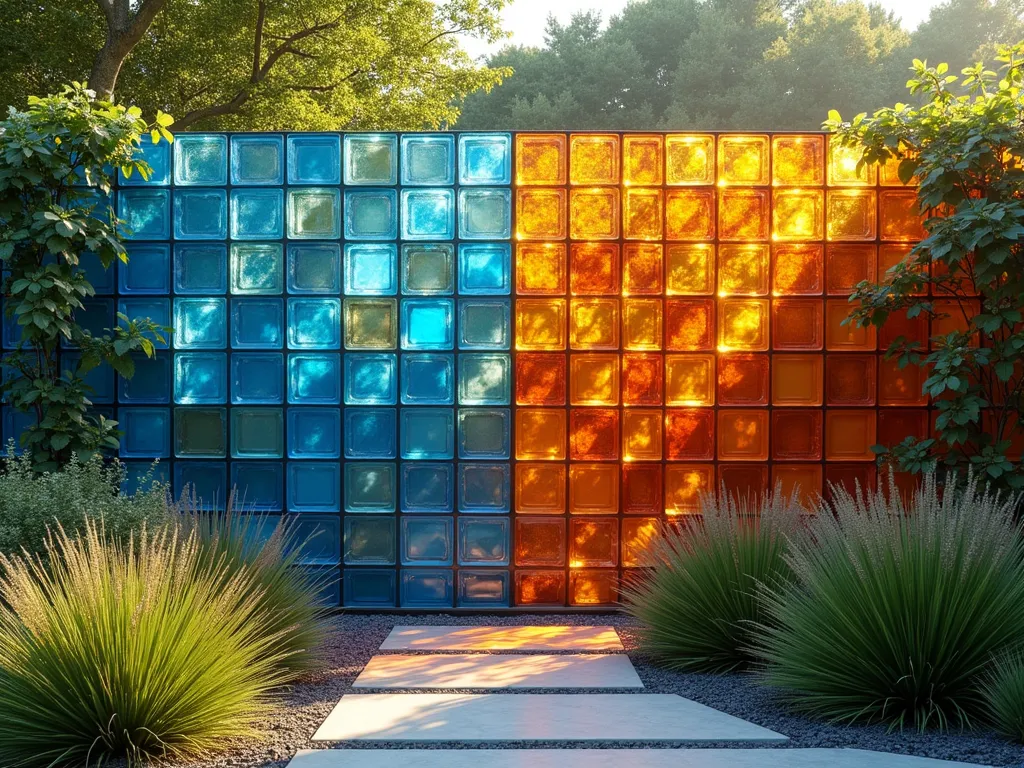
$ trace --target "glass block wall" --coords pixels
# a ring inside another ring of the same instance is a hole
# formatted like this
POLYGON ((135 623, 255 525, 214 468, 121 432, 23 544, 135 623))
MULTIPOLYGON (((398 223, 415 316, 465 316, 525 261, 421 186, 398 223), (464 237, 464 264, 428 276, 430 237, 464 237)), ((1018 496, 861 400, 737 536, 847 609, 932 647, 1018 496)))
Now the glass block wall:
MULTIPOLYGON (((608 133, 190 134, 144 150, 154 176, 118 180, 117 209, 128 230, 129 262, 107 272, 89 265, 98 296, 88 302, 83 322, 96 330, 112 325, 117 311, 175 326, 169 347, 139 362, 135 378, 117 383, 109 369, 93 372, 94 402, 122 424, 121 456, 136 483, 155 457, 176 491, 191 483, 207 504, 222 506, 232 485, 260 512, 295 513, 304 532, 320 531, 302 554, 303 567, 340 576, 330 599, 349 607, 476 608, 612 605, 621 576, 639 565, 660 521, 694 513, 702 490, 762 491, 775 482, 813 496, 832 482, 873 481, 872 444, 927 434, 931 421, 916 367, 902 370, 879 354, 896 335, 927 338, 925 320, 894 318, 881 333, 842 325, 852 288, 900 261, 923 233, 914 195, 887 169, 871 173, 821 135, 608 133)), ((20 433, 24 417, 3 409, 4 438, 20 433)), ((16 327, 6 321, 2 344, 16 345, 16 327)))

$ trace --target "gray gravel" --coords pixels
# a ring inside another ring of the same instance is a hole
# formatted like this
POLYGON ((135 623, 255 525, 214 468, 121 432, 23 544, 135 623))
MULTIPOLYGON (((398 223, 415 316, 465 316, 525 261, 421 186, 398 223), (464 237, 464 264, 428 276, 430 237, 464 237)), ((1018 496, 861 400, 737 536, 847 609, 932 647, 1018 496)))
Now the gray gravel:
MULTIPOLYGON (((712 676, 675 673, 649 664, 636 651, 635 631, 629 618, 617 615, 411 616, 377 615, 339 615, 327 652, 331 667, 324 674, 294 687, 282 697, 282 712, 266 725, 265 739, 258 743, 238 743, 222 755, 201 762, 165 764, 167 768, 284 768, 296 750, 319 747, 308 740, 342 695, 351 692, 351 685, 395 624, 500 625, 533 624, 547 625, 590 624, 615 625, 646 689, 629 695, 648 693, 675 693, 790 736, 785 748, 808 747, 844 747, 891 752, 999 766, 1024 767, 1024 749, 987 732, 946 734, 907 732, 888 733, 884 728, 833 726, 790 715, 773 699, 772 692, 745 675, 712 676)), ((473 744, 473 748, 578 747, 583 745, 556 742, 530 743, 503 742, 491 744, 473 744)), ((378 744, 374 747, 461 748, 457 743, 429 743, 425 744, 378 744)), ((647 747, 651 744, 607 743, 585 745, 589 747, 647 747)), ((368 745, 346 744, 337 748, 366 749, 368 745)), ((736 744, 704 744, 700 747, 736 747, 736 744)), ((523 689, 506 695, 531 692, 523 689)))

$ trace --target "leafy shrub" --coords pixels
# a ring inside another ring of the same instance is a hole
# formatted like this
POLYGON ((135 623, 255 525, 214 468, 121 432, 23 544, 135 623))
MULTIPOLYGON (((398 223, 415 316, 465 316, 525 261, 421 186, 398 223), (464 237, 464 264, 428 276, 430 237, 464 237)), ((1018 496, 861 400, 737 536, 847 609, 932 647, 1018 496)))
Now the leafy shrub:
POLYGON ((1013 518, 1015 500, 1002 499, 970 477, 958 486, 953 476, 941 492, 930 473, 906 507, 890 476, 889 487, 855 497, 838 489, 833 504, 824 506, 809 524, 810 538, 797 540, 789 558, 797 580, 790 586, 766 591, 768 621, 760 636, 759 651, 767 663, 766 682, 783 689, 795 709, 832 721, 886 722, 892 727, 969 727, 984 709, 979 684, 993 658, 1024 637, 1024 540, 1013 518))
POLYGON ((991 672, 985 681, 982 688, 989 719, 998 732, 1016 741, 1024 742, 1024 651, 1018 650, 1012 653, 1006 654, 995 661, 991 672))
POLYGON ((642 623, 641 640, 643 649, 666 667, 690 671, 723 672, 746 667, 751 661, 752 633, 765 618, 757 595, 758 583, 787 583, 792 577, 785 556, 788 538, 799 529, 803 511, 794 500, 777 493, 756 505, 748 500, 738 501, 722 493, 719 497, 709 496, 702 499, 703 519, 683 529, 668 528, 652 544, 653 570, 632 580, 623 587, 625 610, 642 623))

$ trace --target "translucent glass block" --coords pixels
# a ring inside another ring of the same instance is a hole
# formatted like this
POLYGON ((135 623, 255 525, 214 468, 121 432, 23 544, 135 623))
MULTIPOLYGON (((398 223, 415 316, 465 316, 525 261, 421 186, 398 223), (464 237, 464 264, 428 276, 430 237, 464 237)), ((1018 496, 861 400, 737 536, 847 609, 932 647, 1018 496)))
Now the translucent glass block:
POLYGON ((618 520, 614 518, 601 518, 581 519, 577 518, 570 521, 570 545, 569 560, 571 568, 600 567, 613 567, 618 565, 618 520))
MULTIPOLYGON (((850 312, 850 305, 847 300, 837 299, 828 299, 825 305, 825 348, 830 351, 874 351, 877 346, 877 330, 876 326, 860 327, 853 323, 844 324, 850 312)), ((933 320, 932 330, 933 334, 939 333, 933 320)))
POLYGON ((716 230, 715 202, 717 192, 713 189, 691 188, 693 189, 669 189, 666 195, 665 206, 665 239, 676 241, 710 241, 714 239, 716 230))
POLYGON ((716 284, 715 276, 715 246, 708 244, 671 244, 666 246, 665 259, 666 291, 667 295, 706 295, 714 293, 716 284))
POLYGON ((735 189, 725 188, 720 191, 718 210, 718 238, 724 241, 755 241, 768 239, 770 227, 770 191, 765 189, 735 189))
POLYGON ((718 259, 717 272, 719 296, 741 295, 752 296, 763 296, 769 293, 769 249, 767 245, 749 244, 722 244, 718 250, 718 259))
POLYGON ((289 293, 304 294, 341 294, 341 252, 339 244, 327 243, 295 243, 288 246, 288 266, 287 287, 289 293))
MULTIPOLYGON (((119 456, 123 458, 168 458, 171 454, 171 437, 172 427, 170 410, 166 408, 132 408, 119 408, 118 415, 119 425, 123 433, 120 439, 119 456)), ((5 439, 16 435, 5 429, 5 439)))
POLYGON ((516 593, 515 598, 516 605, 537 605, 564 606, 566 599, 566 574, 562 571, 549 571, 517 570, 515 574, 516 593))
POLYGON ((665 474, 665 513, 671 516, 698 512, 701 493, 713 492, 716 485, 713 465, 690 464, 667 466, 665 474))
POLYGON ((767 406, 769 402, 769 357, 765 355, 730 354, 718 356, 718 405, 737 406, 767 406))
POLYGON ((174 245, 174 289, 176 293, 197 295, 222 294, 228 290, 228 268, 227 249, 224 244, 184 243, 174 245))
MULTIPOLYGON (((101 336, 108 333, 115 322, 113 299, 86 299, 82 301, 83 307, 76 314, 76 319, 83 328, 94 336, 101 336)), ((170 326, 170 303, 168 299, 152 298, 120 298, 117 304, 117 311, 133 319, 148 318, 158 325, 170 326)), ((15 336, 8 331, 4 346, 15 346, 21 337, 20 333, 15 336)), ((153 342, 158 349, 167 349, 167 342, 153 342)), ((8 318, 13 330, 17 330, 18 326, 12 318, 8 318)), ((162 334, 166 340, 168 334, 162 334)))
POLYGON ((657 299, 624 299, 622 309, 622 344, 625 349, 639 351, 660 349, 662 345, 662 302, 657 299))
POLYGON ((459 404, 464 405, 508 405, 511 397, 511 360, 508 354, 464 354, 459 356, 459 404))
MULTIPOLYGON (((628 515, 659 515, 669 510, 664 501, 662 475, 662 468, 660 464, 627 464, 622 467, 622 511, 628 515)), ((672 475, 673 466, 666 468, 666 476, 672 475)), ((673 465, 677 468, 681 465, 673 465)), ((674 484, 670 488, 675 488, 674 484)))
POLYGON ((509 295, 511 288, 511 248, 507 243, 468 243, 459 245, 458 278, 459 292, 464 295, 509 295))
POLYGON ((615 349, 619 346, 620 333, 619 304, 617 299, 571 299, 570 304, 570 324, 569 331, 570 349, 594 350, 615 349))
POLYGON ((715 412, 711 409, 699 409, 680 408, 666 410, 664 429, 664 438, 665 458, 671 461, 712 461, 715 457, 715 412))
POLYGON ((777 354, 773 356, 771 369, 772 381, 772 401, 774 406, 820 406, 823 401, 823 359, 821 355, 785 355, 777 354))
POLYGON ((344 185, 393 185, 397 183, 398 169, 398 143, 397 136, 393 134, 349 134, 344 137, 344 185))
POLYGON ((516 510, 517 514, 538 514, 563 513, 566 507, 566 465, 547 463, 518 463, 515 468, 516 510))
POLYGON ((772 184, 778 186, 821 186, 825 180, 825 155, 824 136, 803 136, 779 135, 772 138, 772 184))
POLYGON ((364 462, 350 462, 345 464, 344 473, 345 480, 344 485, 345 511, 349 513, 393 513, 396 508, 397 486, 397 476, 396 465, 392 463, 364 462))
POLYGON ((231 184, 236 185, 281 185, 284 181, 284 141, 281 135, 270 135, 250 134, 248 135, 232 135, 230 140, 231 148, 231 184))
POLYGON ((848 241, 873 240, 876 236, 876 194, 874 190, 844 189, 829 189, 827 195, 827 239, 833 241, 848 241))
POLYGON ((361 243, 351 243, 345 245, 344 270, 344 283, 345 293, 349 295, 395 295, 398 291, 397 246, 393 244, 361 243))
POLYGON ((231 454, 233 458, 257 459, 268 458, 282 458, 284 454, 284 420, 282 408, 259 408, 237 407, 231 410, 231 454))
POLYGON ((870 406, 876 404, 877 362, 877 355, 841 354, 831 354, 826 356, 825 383, 826 406, 870 406))
POLYGON ((341 237, 341 197, 339 188, 311 188, 288 189, 288 237, 294 239, 310 239, 333 240, 341 237))
POLYGON ((509 519, 505 517, 460 517, 458 528, 458 565, 493 566, 501 566, 508 565, 510 560, 510 534, 509 519))
POLYGON ((765 135, 721 135, 718 140, 718 173, 719 185, 767 185, 770 179, 769 168, 769 138, 765 135))
POLYGON ((164 140, 155 145, 150 141, 143 140, 135 153, 135 158, 145 161, 150 166, 150 174, 148 179, 143 179, 140 173, 135 172, 130 177, 126 177, 122 171, 118 170, 118 186, 135 186, 139 185, 156 186, 166 186, 170 184, 171 178, 171 145, 164 140))
POLYGON ((566 404, 567 365, 564 354, 550 354, 521 352, 515 357, 516 373, 516 404, 521 405, 548 405, 557 406, 566 404))
POLYGON ((526 566, 560 567, 565 565, 566 549, 566 524, 564 519, 547 517, 527 517, 515 519, 515 566, 526 566))
POLYGON ((174 303, 174 346, 178 349, 220 349, 227 346, 227 300, 223 298, 175 298, 174 303))
POLYGON ((341 544, 341 519, 336 515, 322 515, 303 513, 292 517, 292 523, 295 527, 295 537, 301 544, 296 558, 300 565, 318 565, 327 566, 340 564, 341 544))
POLYGON ((620 156, 619 137, 613 134, 571 134, 569 141, 570 171, 569 170, 570 183, 574 185, 593 185, 606 184, 615 185, 619 183, 620 156))
POLYGON ((776 409, 772 411, 771 434, 772 459, 776 461, 817 461, 821 459, 822 451, 822 412, 818 409, 776 409))
POLYGON ((455 436, 454 411, 449 408, 403 408, 400 415, 401 425, 400 433, 401 449, 401 458, 406 459, 449 460, 454 458, 455 436))
POLYGON ((588 606, 611 605, 617 603, 619 579, 616 572, 608 570, 574 570, 570 573, 569 584, 569 605, 574 606, 588 606))
POLYGON ((403 299, 401 303, 401 348, 409 350, 447 350, 454 348, 454 301, 450 299, 403 299))
POLYGON ((620 362, 617 354, 575 354, 570 356, 570 405, 619 405, 619 372, 620 362))
POLYGON ((516 411, 515 433, 516 460, 548 460, 561 461, 565 459, 567 454, 567 435, 566 414, 563 409, 533 408, 521 408, 516 411))
POLYGON ((416 608, 439 608, 452 607, 454 599, 454 573, 449 570, 413 569, 402 569, 401 574, 400 602, 403 607, 416 608))
POLYGON ((405 462, 401 466, 401 492, 400 511, 407 513, 451 513, 454 509, 454 463, 417 462, 405 462))
POLYGON ((459 338, 458 345, 460 350, 506 350, 510 348, 511 338, 511 308, 509 300, 493 299, 459 299, 459 338))
POLYGON ((879 198, 880 226, 881 238, 885 240, 906 241, 912 242, 924 239, 927 235, 923 225, 925 217, 921 212, 916 190, 885 190, 880 193, 879 198))
POLYGON ((872 186, 876 183, 877 175, 877 166, 865 164, 858 168, 862 154, 858 148, 842 146, 838 140, 829 137, 828 145, 827 172, 827 182, 829 186, 872 186))
POLYGON ((521 133, 516 135, 516 186, 549 185, 564 185, 567 180, 567 146, 565 134, 543 134, 521 133))
POLYGON ((505 240, 511 238, 511 193, 510 189, 492 188, 464 188, 459 191, 458 210, 458 237, 464 240, 505 240))
POLYGON ((626 188, 623 202, 623 235, 626 239, 635 240, 661 240, 663 235, 663 218, 664 204, 663 195, 661 189, 635 188, 626 188))
POLYGON ((287 416, 288 457, 298 459, 338 459, 341 455, 341 415, 338 408, 311 407, 309 408, 288 408, 287 416))
POLYGON ((230 363, 231 369, 231 404, 255 404, 274 405, 282 403, 284 399, 284 359, 282 354, 276 353, 245 352, 232 354, 230 363))
POLYGON ((825 457, 827 461, 858 461, 873 462, 876 458, 870 447, 876 443, 876 411, 872 409, 846 410, 839 409, 829 409, 825 415, 825 457))
POLYGON ((287 462, 287 509, 293 512, 340 512, 341 482, 341 466, 336 462, 287 462))
MULTIPOLYGON (((88 398, 95 404, 110 404, 115 402, 116 389, 114 371, 108 364, 102 363, 84 374, 83 380, 86 386, 92 389, 88 393, 88 398)), ((81 375, 80 365, 81 353, 64 352, 61 357, 61 363, 64 370, 71 370, 81 375)), ((5 368, 4 373, 6 378, 13 374, 5 368)))
POLYGON ((225 458, 227 453, 227 411, 223 408, 174 408, 175 456, 179 458, 225 458))
POLYGON ((338 565, 320 565, 318 566, 299 566, 299 573, 317 587, 316 598, 320 605, 330 608, 338 607, 341 603, 341 582, 338 565))
POLYGON ((198 501, 199 508, 207 510, 224 510, 229 490, 227 483, 227 463, 220 461, 176 461, 173 468, 174 480, 174 495, 179 496, 187 491, 190 495, 194 494, 198 501))
POLYGON ((570 467, 569 482, 569 510, 571 514, 617 514, 619 506, 619 467, 614 464, 574 464, 570 467))
POLYGON ((308 405, 335 405, 340 403, 342 386, 341 359, 337 353, 299 353, 288 355, 288 400, 289 404, 308 405))
POLYGON ((794 244, 780 244, 772 246, 772 265, 773 269, 772 290, 774 295, 818 295, 822 293, 824 284, 824 248, 820 245, 794 244))
POLYGON ((549 188, 541 189, 523 188, 516 191, 516 240, 553 240, 564 239, 567 231, 566 208, 566 190, 559 188, 549 188))
POLYGON ((660 518, 631 518, 622 520, 621 548, 621 566, 626 567, 654 567, 657 563, 655 557, 651 551, 652 547, 660 536, 662 524, 660 518))
POLYGON ((702 406, 713 405, 715 401, 715 356, 710 354, 678 354, 665 356, 665 404, 672 406, 702 406))
POLYGON ((511 183, 512 154, 511 149, 511 135, 507 133, 462 133, 458 138, 459 181, 460 185, 502 185, 511 183))
POLYGON ((352 607, 391 607, 395 605, 396 580, 398 574, 392 569, 383 570, 377 569, 347 569, 343 579, 344 593, 344 605, 352 607))
POLYGON ((574 243, 570 247, 570 292, 574 295, 617 295, 620 291, 620 270, 619 245, 612 243, 574 243))
POLYGON ((421 353, 422 354, 403 354, 401 360, 401 403, 408 405, 454 405, 455 395, 455 378, 454 359, 453 355, 421 353))
POLYGON ((661 244, 637 242, 624 244, 622 256, 622 291, 628 295, 660 295, 663 290, 664 249, 661 244))
POLYGON ((392 240, 398 237, 398 205, 397 192, 393 189, 368 189, 364 190, 345 190, 345 238, 355 240, 392 240))
POLYGON ((403 294, 412 295, 453 295, 455 282, 455 247, 451 244, 426 244, 422 245, 402 245, 402 264, 401 285, 403 294))
POLYGON ((210 405, 226 403, 228 386, 227 377, 227 355, 223 353, 177 353, 174 360, 174 403, 187 405, 196 404, 210 405))
POLYGON ((709 134, 670 134, 665 137, 666 167, 666 184, 671 185, 710 185, 715 183, 715 137, 709 134))
POLYGON ((768 301, 763 299, 724 299, 719 302, 719 316, 718 347, 719 351, 767 351, 769 347, 769 308, 768 301))
POLYGON ((153 244, 130 244, 127 248, 128 263, 117 261, 118 289, 122 295, 145 295, 149 294, 164 295, 170 293, 170 246, 153 244))
POLYGON ((288 347, 296 349, 339 349, 341 345, 341 300, 334 298, 289 298, 288 303, 288 347))
POLYGON ((401 191, 401 204, 402 240, 451 240, 455 233, 455 192, 451 189, 428 188, 430 189, 406 189, 401 191))
POLYGON ((127 240, 167 240, 170 236, 171 225, 170 202, 170 191, 165 189, 139 188, 118 191, 118 216, 124 223, 119 230, 127 240))
POLYGON ((187 240, 221 240, 226 238, 228 233, 227 192, 222 189, 206 189, 198 190, 176 189, 174 195, 174 234, 176 239, 187 240))
POLYGON ((656 135, 631 134, 623 137, 623 181, 626 186, 635 185, 661 185, 663 181, 664 151, 662 136, 656 135))
POLYGON ((142 461, 124 461, 126 477, 121 487, 121 494, 134 495, 141 491, 150 490, 157 483, 163 484, 169 487, 171 485, 170 468, 166 463, 154 467, 151 461, 142 460, 142 461))
POLYGON ((230 202, 230 217, 231 237, 235 239, 252 240, 275 240, 284 237, 284 193, 282 189, 253 189, 231 189, 230 202))
POLYGON ((336 134, 292 134, 287 137, 287 176, 289 184, 315 184, 336 185, 341 183, 341 137, 336 134))
POLYGON ((826 291, 829 295, 838 295, 847 296, 854 291, 859 282, 873 280, 876 270, 877 250, 874 245, 837 244, 826 247, 826 272, 827 276, 826 291))
POLYGON ((509 572, 501 570, 459 570, 458 577, 457 606, 461 607, 496 608, 509 607, 509 572))
POLYGON ((571 409, 569 416, 569 456, 571 460, 592 461, 617 460, 620 454, 620 435, 619 412, 613 409, 597 408, 571 409))
POLYGON ((624 405, 662 405, 664 385, 661 356, 641 353, 624 354, 621 381, 622 400, 624 405))
POLYGON ((483 460, 507 459, 510 455, 511 413, 506 409, 467 409, 459 409, 458 419, 459 427, 459 436, 458 454, 460 459, 483 460))
POLYGON ((233 349, 281 349, 284 345, 284 304, 282 299, 257 299, 234 299, 231 304, 231 345, 233 349))
POLYGON ((458 510, 463 513, 488 514, 506 514, 510 511, 511 477, 509 464, 461 463, 459 469, 458 510))
POLYGON ((221 186, 227 183, 228 172, 227 153, 227 137, 223 135, 195 134, 185 133, 175 137, 174 152, 174 183, 180 186, 221 186))
POLYGON ((824 194, 822 190, 806 189, 778 189, 773 192, 773 216, 772 239, 782 241, 811 241, 824 239, 824 194))
POLYGON ((396 543, 395 518, 391 516, 356 516, 344 518, 344 564, 349 565, 395 565, 396 543))
POLYGON ((231 293, 239 295, 281 294, 284 289, 284 259, 282 246, 278 243, 232 243, 231 248, 231 293))
POLYGON ((79 254, 80 266, 84 272, 86 278, 93 286, 97 295, 110 295, 117 292, 117 277, 115 268, 104 268, 99 258, 91 252, 79 254))
POLYGON ((344 359, 345 370, 344 379, 345 405, 391 405, 397 402, 398 384, 397 362, 395 354, 381 354, 365 353, 363 354, 345 354, 344 359))
POLYGON ((398 330, 397 301, 393 299, 359 299, 345 298, 344 303, 345 332, 344 343, 347 350, 369 349, 395 349, 397 345, 398 330))
POLYGON ((401 564, 406 565, 451 565, 454 558, 454 526, 453 517, 439 517, 413 516, 401 518, 401 564))
POLYGON ((396 411, 391 408, 346 408, 344 413, 345 435, 345 458, 350 459, 392 459, 396 457, 396 411))
POLYGON ((118 399, 119 403, 138 404, 165 404, 170 402, 171 394, 171 357, 165 353, 157 353, 152 358, 143 355, 133 356, 136 371, 131 379, 117 377, 118 399))
POLYGON ((569 191, 569 236, 575 240, 616 240, 619 236, 619 189, 595 187, 586 189, 574 189, 569 191))
POLYGON ((517 293, 524 295, 560 295, 566 293, 566 248, 564 243, 517 243, 516 248, 516 279, 517 293))
POLYGON ((901 369, 898 366, 898 357, 890 360, 881 360, 879 374, 879 404, 887 406, 923 406, 928 404, 928 397, 923 391, 923 385, 926 375, 921 367, 909 365, 901 369))
POLYGON ((401 142, 401 184, 411 186, 431 186, 452 185, 455 180, 455 140, 452 134, 420 135, 402 135, 401 142))

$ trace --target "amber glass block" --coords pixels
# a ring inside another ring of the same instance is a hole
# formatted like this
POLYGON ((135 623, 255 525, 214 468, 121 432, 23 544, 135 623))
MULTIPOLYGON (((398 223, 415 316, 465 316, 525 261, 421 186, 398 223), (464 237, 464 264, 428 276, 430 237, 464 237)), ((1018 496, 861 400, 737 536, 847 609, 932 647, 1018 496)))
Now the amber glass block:
POLYGON ((719 460, 728 461, 767 461, 769 451, 769 414, 767 410, 755 409, 722 409, 718 411, 717 432, 717 455, 719 460))
POLYGON ((826 249, 826 271, 827 275, 826 288, 828 294, 848 296, 862 280, 873 281, 876 272, 877 250, 874 245, 829 245, 826 249))
POLYGON ((709 241, 714 239, 716 228, 715 205, 716 193, 713 188, 695 188, 693 189, 669 189, 666 195, 665 212, 665 236, 667 240, 678 241, 709 241))
POLYGON ((566 183, 567 148, 565 134, 538 134, 516 133, 516 177, 515 182, 517 186, 554 185, 562 185, 566 183))
POLYGON ((660 405, 663 401, 663 384, 662 359, 661 355, 643 354, 623 354, 622 359, 622 399, 624 405, 660 405))
POLYGON ((824 183, 825 169, 825 157, 824 136, 797 136, 783 135, 772 137, 772 183, 777 186, 819 186, 824 183))
POLYGON ((658 515, 663 512, 662 473, 662 464, 653 464, 629 463, 621 466, 622 476, 622 485, 623 513, 633 515, 658 515))
POLYGON ((662 303, 660 299, 624 299, 622 310, 622 342, 624 349, 635 351, 650 351, 659 350, 662 345, 662 303))
POLYGON ((530 605, 563 606, 566 601, 566 574, 562 571, 526 570, 517 570, 515 574, 516 594, 516 605, 530 605))
POLYGON ((853 322, 843 325, 853 306, 846 300, 838 299, 830 299, 826 301, 825 334, 826 349, 830 351, 875 351, 877 344, 876 326, 858 327, 853 322))
POLYGON ((713 492, 715 488, 714 466, 709 464, 669 464, 665 470, 665 513, 671 515, 693 514, 700 510, 700 494, 713 492))
POLYGON ((892 447, 900 443, 908 437, 913 437, 917 439, 925 439, 929 437, 929 415, 927 409, 888 409, 878 418, 877 439, 879 444, 888 447, 892 447))
POLYGON ((615 299, 572 299, 570 313, 570 345, 572 349, 616 349, 619 345, 619 301, 615 299))
POLYGON ((664 204, 662 191, 658 189, 630 187, 625 190, 623 206, 623 236, 630 240, 661 240, 663 236, 663 214, 664 204))
POLYGON ((714 459, 715 450, 714 421, 714 411, 710 409, 671 408, 666 410, 664 436, 666 458, 671 461, 709 461, 714 459))
POLYGON ((570 184, 577 185, 619 184, 619 136, 612 134, 571 134, 569 139, 570 155, 570 184))
POLYGON ((769 473, 767 465, 745 464, 719 464, 718 469, 718 487, 723 488, 725 493, 741 499, 750 499, 755 501, 769 491, 769 473))
POLYGON ((842 146, 830 136, 828 144, 827 175, 827 182, 829 186, 871 186, 875 184, 877 173, 876 166, 865 164, 858 169, 858 164, 861 157, 861 151, 856 148, 842 146))
POLYGON ((613 409, 601 408, 579 408, 570 410, 570 458, 575 461, 590 461, 617 460, 619 456, 620 435, 619 424, 619 412, 613 409))
MULTIPOLYGON (((905 261, 912 262, 913 258, 910 253, 912 247, 911 243, 902 244, 884 243, 878 249, 877 275, 876 280, 880 283, 886 282, 889 278, 889 270, 905 261)), ((913 291, 911 295, 928 295, 928 284, 923 281, 918 291, 913 291)), ((927 267, 916 266, 911 269, 919 274, 924 278, 927 278, 927 267)))
POLYGON ((825 480, 824 487, 826 499, 835 499, 832 490, 833 486, 844 490, 851 495, 856 495, 858 487, 865 490, 870 490, 874 488, 876 483, 876 467, 872 463, 860 464, 827 463, 825 467, 825 480))
POLYGON ((825 457, 827 461, 873 461, 876 457, 870 449, 876 442, 876 411, 872 409, 848 410, 832 409, 825 412, 825 457))
POLYGON ((595 515, 600 514, 617 514, 619 505, 619 467, 614 464, 572 464, 569 473, 569 514, 595 515))
POLYGON ((637 134, 623 136, 623 182, 627 186, 661 185, 663 181, 663 137, 659 135, 650 135, 637 134))
POLYGON ((915 365, 908 365, 900 370, 897 357, 887 360, 883 358, 879 362, 879 404, 883 406, 923 406, 928 404, 928 397, 923 391, 923 384, 928 374, 922 367, 915 365))
POLYGON ((777 461, 819 461, 822 455, 822 411, 818 409, 787 409, 779 408, 772 411, 771 432, 772 460, 777 461))
POLYGON ((823 356, 817 355, 775 354, 772 359, 771 369, 772 379, 772 402, 774 406, 821 406, 823 398, 823 356))
MULTIPOLYGON (((900 160, 891 158, 879 166, 879 182, 882 187, 907 187, 899 178, 898 172, 900 160)), ((916 176, 911 179, 910 185, 913 186, 919 182, 916 176)))
POLYGON ((774 350, 789 351, 805 351, 822 350, 824 343, 824 301, 815 299, 777 299, 772 302, 772 344, 774 350))
POLYGON ((876 194, 874 190, 865 190, 829 189, 827 195, 827 235, 829 241, 853 241, 874 240, 877 232, 876 219, 876 194))
POLYGON ((516 460, 551 460, 560 461, 566 459, 566 414, 564 410, 556 408, 519 408, 516 412, 515 426, 516 438, 516 460))
POLYGON ((617 243, 572 243, 570 247, 570 290, 573 295, 617 295, 620 291, 619 247, 617 243))
POLYGON ((710 185, 715 183, 715 137, 710 134, 670 134, 665 137, 666 165, 666 183, 670 185, 710 185))
POLYGON ((516 513, 521 514, 555 514, 564 513, 566 508, 566 465, 559 463, 520 463, 515 465, 516 513))
POLYGON ((765 299, 744 299, 731 298, 719 300, 718 351, 767 351, 769 347, 769 302, 765 299))
POLYGON ((720 135, 718 139, 718 184, 723 185, 767 185, 769 181, 769 140, 767 135, 720 135))
POLYGON ((517 566, 543 566, 552 567, 565 565, 566 552, 566 526, 565 519, 561 517, 528 517, 515 519, 515 562, 517 566))
POLYGON ((612 570, 575 570, 570 573, 570 605, 575 606, 602 605, 608 605, 616 603, 617 599, 618 581, 616 572, 612 570))
POLYGON ((715 356, 711 354, 665 355, 666 404, 677 406, 709 406, 715 403, 715 356))
POLYGON ((786 497, 796 495, 799 503, 809 510, 813 508, 823 489, 823 470, 821 464, 794 464, 792 465, 776 465, 772 467, 771 478, 772 488, 779 484, 782 495, 786 497))
POLYGON ((927 345, 929 324, 927 315, 923 313, 908 319, 907 310, 899 310, 890 313, 883 325, 878 330, 878 341, 880 350, 888 350, 891 345, 901 339, 900 343, 910 345, 917 344, 922 351, 927 345))
POLYGON ((766 189, 721 189, 719 197, 718 224, 718 236, 721 241, 760 241, 769 239, 769 227, 770 191, 766 189))
MULTIPOLYGON (((932 348, 936 346, 935 339, 956 332, 966 333, 969 329, 968 318, 975 318, 981 311, 981 305, 979 300, 971 299, 954 300, 938 299, 933 302, 933 309, 937 314, 931 319, 931 326, 932 348)), ((978 334, 974 333, 970 345, 978 346, 978 334)))
POLYGON ((621 525, 621 565, 628 568, 637 567, 651 567, 657 564, 650 549, 660 536, 663 522, 660 518, 652 517, 623 518, 621 525))
POLYGON ((773 218, 772 239, 780 241, 815 241, 824 239, 824 192, 819 189, 776 189, 773 193, 773 218))
POLYGON ((520 240, 564 240, 567 229, 565 210, 565 190, 557 188, 551 189, 516 189, 516 237, 520 240))
POLYGON ((868 355, 854 354, 828 354, 826 358, 825 393, 827 406, 870 406, 876 404, 877 364, 877 356, 873 354, 868 355))
POLYGON ((570 519, 570 568, 602 567, 609 568, 618 565, 618 519, 613 516, 593 519, 570 519))
POLYGON ((515 356, 516 374, 516 404, 521 405, 539 405, 560 406, 566 404, 566 360, 564 354, 529 353, 523 352, 515 356))
POLYGON ((662 457, 662 429, 663 417, 660 409, 625 409, 622 416, 622 453, 624 461, 660 461, 662 457))
POLYGON ((566 347, 566 301, 562 299, 516 299, 516 349, 521 350, 560 350, 566 347))
POLYGON ((617 354, 572 354, 570 358, 570 405, 619 405, 619 384, 620 362, 617 354))
POLYGON ((768 355, 729 354, 718 356, 718 375, 717 380, 718 404, 729 406, 767 406, 769 402, 769 386, 770 376, 768 355))
POLYGON ((824 250, 822 245, 800 244, 777 244, 772 246, 773 285, 772 290, 774 295, 785 296, 819 295, 823 292, 824 282, 824 250))
POLYGON ((671 295, 707 295, 715 293, 715 246, 710 244, 667 244, 666 249, 666 294, 671 295))
POLYGON ((624 295, 658 295, 663 291, 663 246, 659 243, 633 242, 623 245, 622 291, 624 295))
POLYGON ((570 235, 573 239, 588 240, 598 240, 617 239, 619 235, 619 190, 615 188, 575 188, 570 191, 570 235))
POLYGON ((567 285, 566 248, 564 243, 533 243, 523 242, 516 245, 516 290, 519 295, 560 295, 565 293, 567 285))
POLYGON ((743 295, 748 296, 763 296, 768 294, 769 288, 770 254, 768 245, 756 244, 724 244, 718 247, 718 262, 717 271, 719 296, 743 295))
POLYGON ((666 299, 665 304, 665 326, 666 348, 672 351, 708 351, 714 348, 715 304, 714 299, 666 299))
POLYGON ((883 190, 879 196, 879 205, 881 238, 885 240, 908 241, 918 241, 928 236, 923 225, 924 217, 920 211, 916 190, 883 190))

